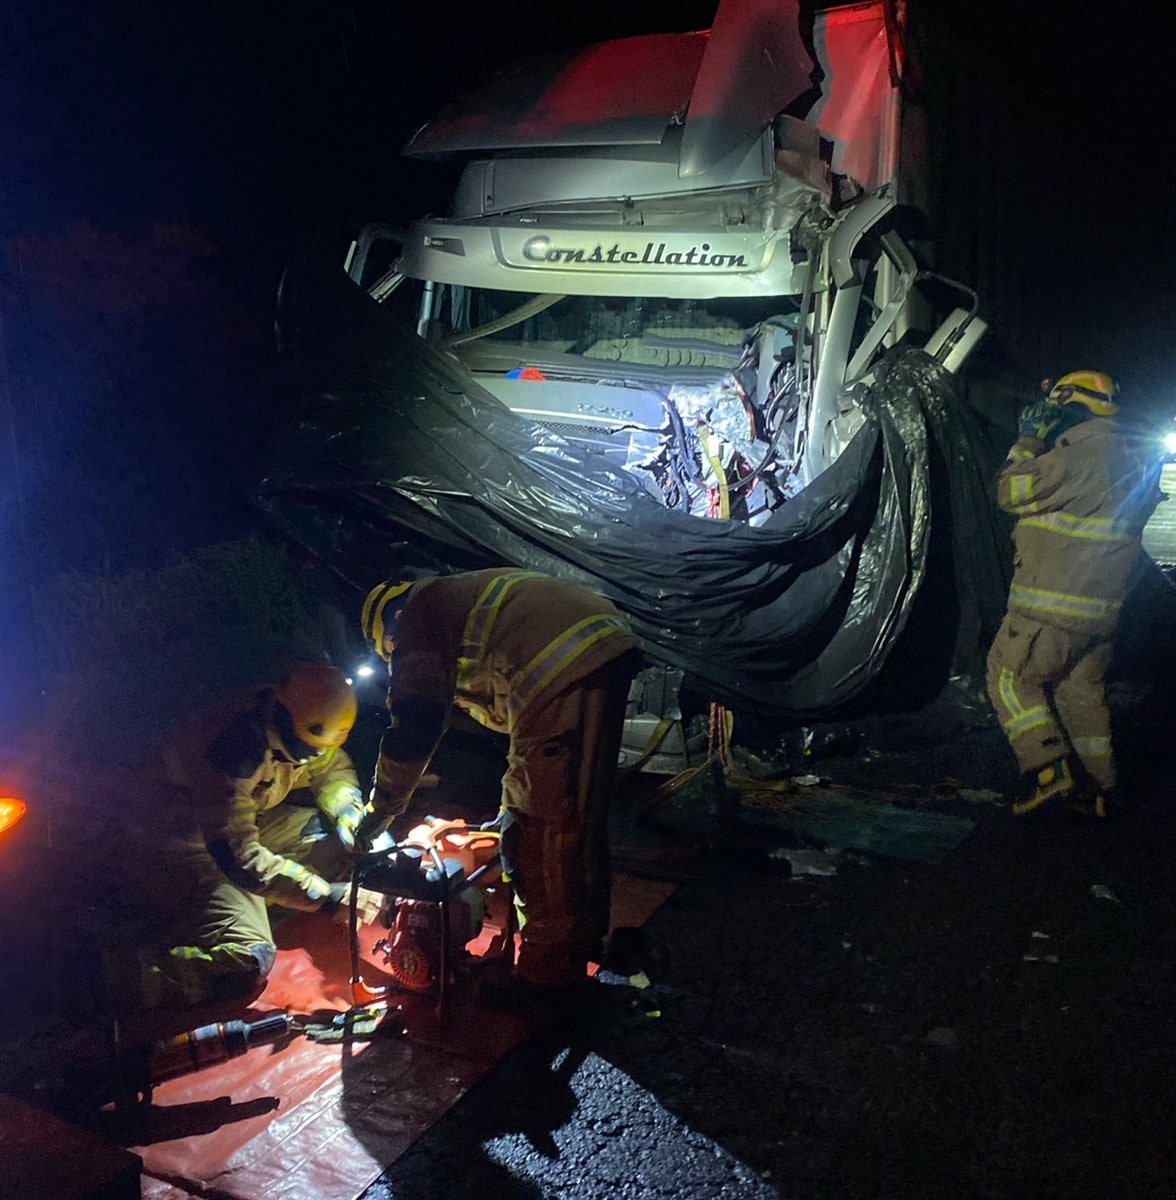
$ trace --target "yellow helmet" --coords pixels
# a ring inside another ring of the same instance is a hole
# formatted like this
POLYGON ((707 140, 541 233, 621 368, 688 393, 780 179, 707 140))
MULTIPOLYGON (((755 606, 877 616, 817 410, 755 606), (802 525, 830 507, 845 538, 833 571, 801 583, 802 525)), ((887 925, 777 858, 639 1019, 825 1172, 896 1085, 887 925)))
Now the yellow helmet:
POLYGON ((361 616, 361 626, 364 639, 372 644, 375 651, 380 657, 386 660, 390 658, 383 645, 385 632, 391 628, 393 622, 385 619, 385 611, 389 602, 404 595, 412 585, 412 581, 384 581, 371 590, 365 600, 361 616))
POLYGON ((1118 394, 1118 386, 1110 375, 1103 372, 1084 370, 1063 375, 1048 391, 1048 399, 1057 404, 1076 403, 1086 407, 1096 416, 1112 417, 1119 409, 1114 397, 1118 394))
POLYGON ((357 714, 357 699, 351 683, 341 670, 325 663, 316 663, 297 667, 274 692, 273 698, 277 706, 276 724, 283 743, 294 759, 310 758, 307 749, 315 754, 342 745, 353 727, 357 714))

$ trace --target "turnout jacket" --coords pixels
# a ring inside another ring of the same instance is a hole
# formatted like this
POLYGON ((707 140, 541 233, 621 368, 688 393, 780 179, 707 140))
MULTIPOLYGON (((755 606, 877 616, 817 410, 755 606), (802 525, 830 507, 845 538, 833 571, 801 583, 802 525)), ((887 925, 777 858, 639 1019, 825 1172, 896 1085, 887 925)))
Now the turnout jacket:
POLYGON ((394 813, 403 811, 441 738, 451 708, 455 705, 494 732, 512 734, 546 698, 564 691, 606 663, 634 649, 636 642, 613 603, 580 584, 530 572, 498 568, 419 580, 412 586, 396 629, 396 647, 389 664, 388 706, 391 723, 381 742, 375 783, 394 813))
MULTIPOLYGON (((317 910, 329 895, 330 884, 311 869, 264 846, 258 820, 297 790, 307 789, 317 806, 332 822, 361 795, 352 760, 340 746, 302 763, 290 761, 266 719, 273 690, 265 689, 231 702, 218 712, 194 718, 166 741, 158 758, 159 783, 165 789, 168 814, 162 823, 171 835, 201 840, 223 873, 243 890, 269 897, 289 908, 317 910)), ((314 812, 307 806, 307 820, 314 812)))
POLYGON ((1111 418, 1094 417, 1059 435, 1053 448, 1041 453, 1037 439, 1024 437, 1016 442, 998 479, 998 505, 1016 518, 1014 572, 1007 609, 1036 621, 1078 633, 1108 634, 1114 630, 1140 552, 1142 527, 1155 504, 1156 485, 1146 463, 1111 418))

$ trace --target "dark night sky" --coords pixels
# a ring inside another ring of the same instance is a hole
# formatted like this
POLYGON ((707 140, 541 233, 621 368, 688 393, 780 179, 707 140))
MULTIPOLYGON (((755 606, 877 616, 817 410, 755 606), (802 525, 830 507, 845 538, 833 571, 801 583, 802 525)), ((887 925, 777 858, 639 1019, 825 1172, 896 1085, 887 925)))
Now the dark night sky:
POLYGON ((0 235, 10 303, 5 325, 32 554, 36 571, 152 563, 173 549, 234 533, 250 516, 239 495, 254 477, 264 432, 285 412, 274 373, 273 309, 282 269, 321 224, 405 219, 445 204, 449 173, 401 159, 398 150, 415 127, 444 102, 521 55, 607 36, 708 25, 713 4, 681 4, 669 27, 616 2, 592 5, 580 20, 538 2, 500 6, 500 22, 454 18, 466 8, 320 0, 162 5, 135 0, 64 3, 59 0, 13 0, 0 15, 0 235))
MULTIPOLYGON (((175 548, 236 532, 246 510, 240 500, 267 428, 285 412, 273 369, 272 307, 281 270, 321 222, 399 221, 444 205, 449 175, 397 157, 406 136, 441 104, 526 53, 654 30, 708 26, 714 1, 678 3, 668 23, 660 7, 600 0, 578 6, 523 0, 479 8, 320 0, 210 0, 188 5, 119 1, 10 0, 0 15, 0 264, 7 273, 6 331, 35 569, 151 563, 175 548)), ((931 19, 928 52, 961 68, 938 73, 932 147, 945 196, 940 221, 944 268, 979 288, 985 313, 1028 371, 1047 375, 1087 364, 1116 371, 1139 392, 1166 392, 1176 371, 1168 350, 1174 307, 1168 269, 1176 250, 1168 209, 1172 116, 1148 78, 1166 65, 1160 28, 1128 7, 1099 27, 1043 16, 1036 6, 910 0, 931 19)))
POLYGON ((465 6, 302 0, 162 6, 138 0, 69 4, 54 0, 13 0, 3 17, 11 71, 4 76, 5 176, 4 232, 42 228, 80 214, 115 224, 170 215, 208 222, 229 238, 248 236, 276 252, 303 223, 325 216, 413 215, 429 175, 398 160, 398 149, 410 132, 442 103, 516 58, 544 49, 658 29, 706 26, 714 1, 678 4, 669 22, 655 10, 643 19, 615 0, 591 4, 581 18, 538 0, 500 4, 501 20, 458 18, 465 6))

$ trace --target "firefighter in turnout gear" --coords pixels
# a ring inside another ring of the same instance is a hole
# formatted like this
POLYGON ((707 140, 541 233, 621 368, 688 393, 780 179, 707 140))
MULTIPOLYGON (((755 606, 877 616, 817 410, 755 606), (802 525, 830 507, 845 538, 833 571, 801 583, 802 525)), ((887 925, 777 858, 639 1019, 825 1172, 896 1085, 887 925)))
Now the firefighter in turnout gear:
POLYGON ((598 961, 609 920, 608 814, 619 755, 628 691, 639 662, 635 639, 610 601, 576 583, 509 568, 382 583, 367 596, 362 615, 364 637, 389 664, 389 727, 383 736, 371 798, 374 811, 361 830, 367 838, 404 812, 443 735, 451 708, 456 705, 489 730, 509 735, 507 765, 502 784, 502 857, 515 891, 522 941, 516 975, 504 989, 503 1006, 583 983, 588 961, 598 961))
MULTIPOLYGON (((254 690, 211 712, 196 715, 167 739, 146 773, 145 797, 152 807, 132 832, 130 873, 151 918, 150 949, 137 952, 138 980, 112 979, 117 1002, 151 1007, 228 999, 257 991, 272 968, 276 952, 266 903, 347 918, 347 884, 335 881, 349 864, 355 831, 367 811, 355 771, 343 745, 357 716, 356 696, 344 673, 322 662, 295 668, 279 687, 254 690)), ((363 920, 374 918, 380 897, 364 892, 358 901, 363 920)))
POLYGON ((1006 615, 988 655, 988 694, 1023 775, 1012 799, 1012 812, 1023 817, 1066 806, 1103 818, 1116 805, 1116 775, 1104 681, 1121 609, 1141 552, 1141 531, 1157 497, 1154 474, 1115 419, 1117 386, 1102 372, 1078 371, 1046 386, 1046 398, 1023 411, 1018 435, 999 477, 997 501, 1014 518, 1014 571, 1006 615))

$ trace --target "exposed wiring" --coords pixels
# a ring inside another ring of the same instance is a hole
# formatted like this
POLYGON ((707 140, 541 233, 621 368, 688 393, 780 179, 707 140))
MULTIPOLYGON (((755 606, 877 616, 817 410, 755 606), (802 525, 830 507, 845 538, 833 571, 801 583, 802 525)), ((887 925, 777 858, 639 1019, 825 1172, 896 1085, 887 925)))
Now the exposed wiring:
POLYGON ((716 481, 715 495, 711 515, 723 520, 730 519, 730 497, 725 470, 719 456, 718 440, 713 430, 708 426, 702 425, 699 429, 700 443, 716 481))

